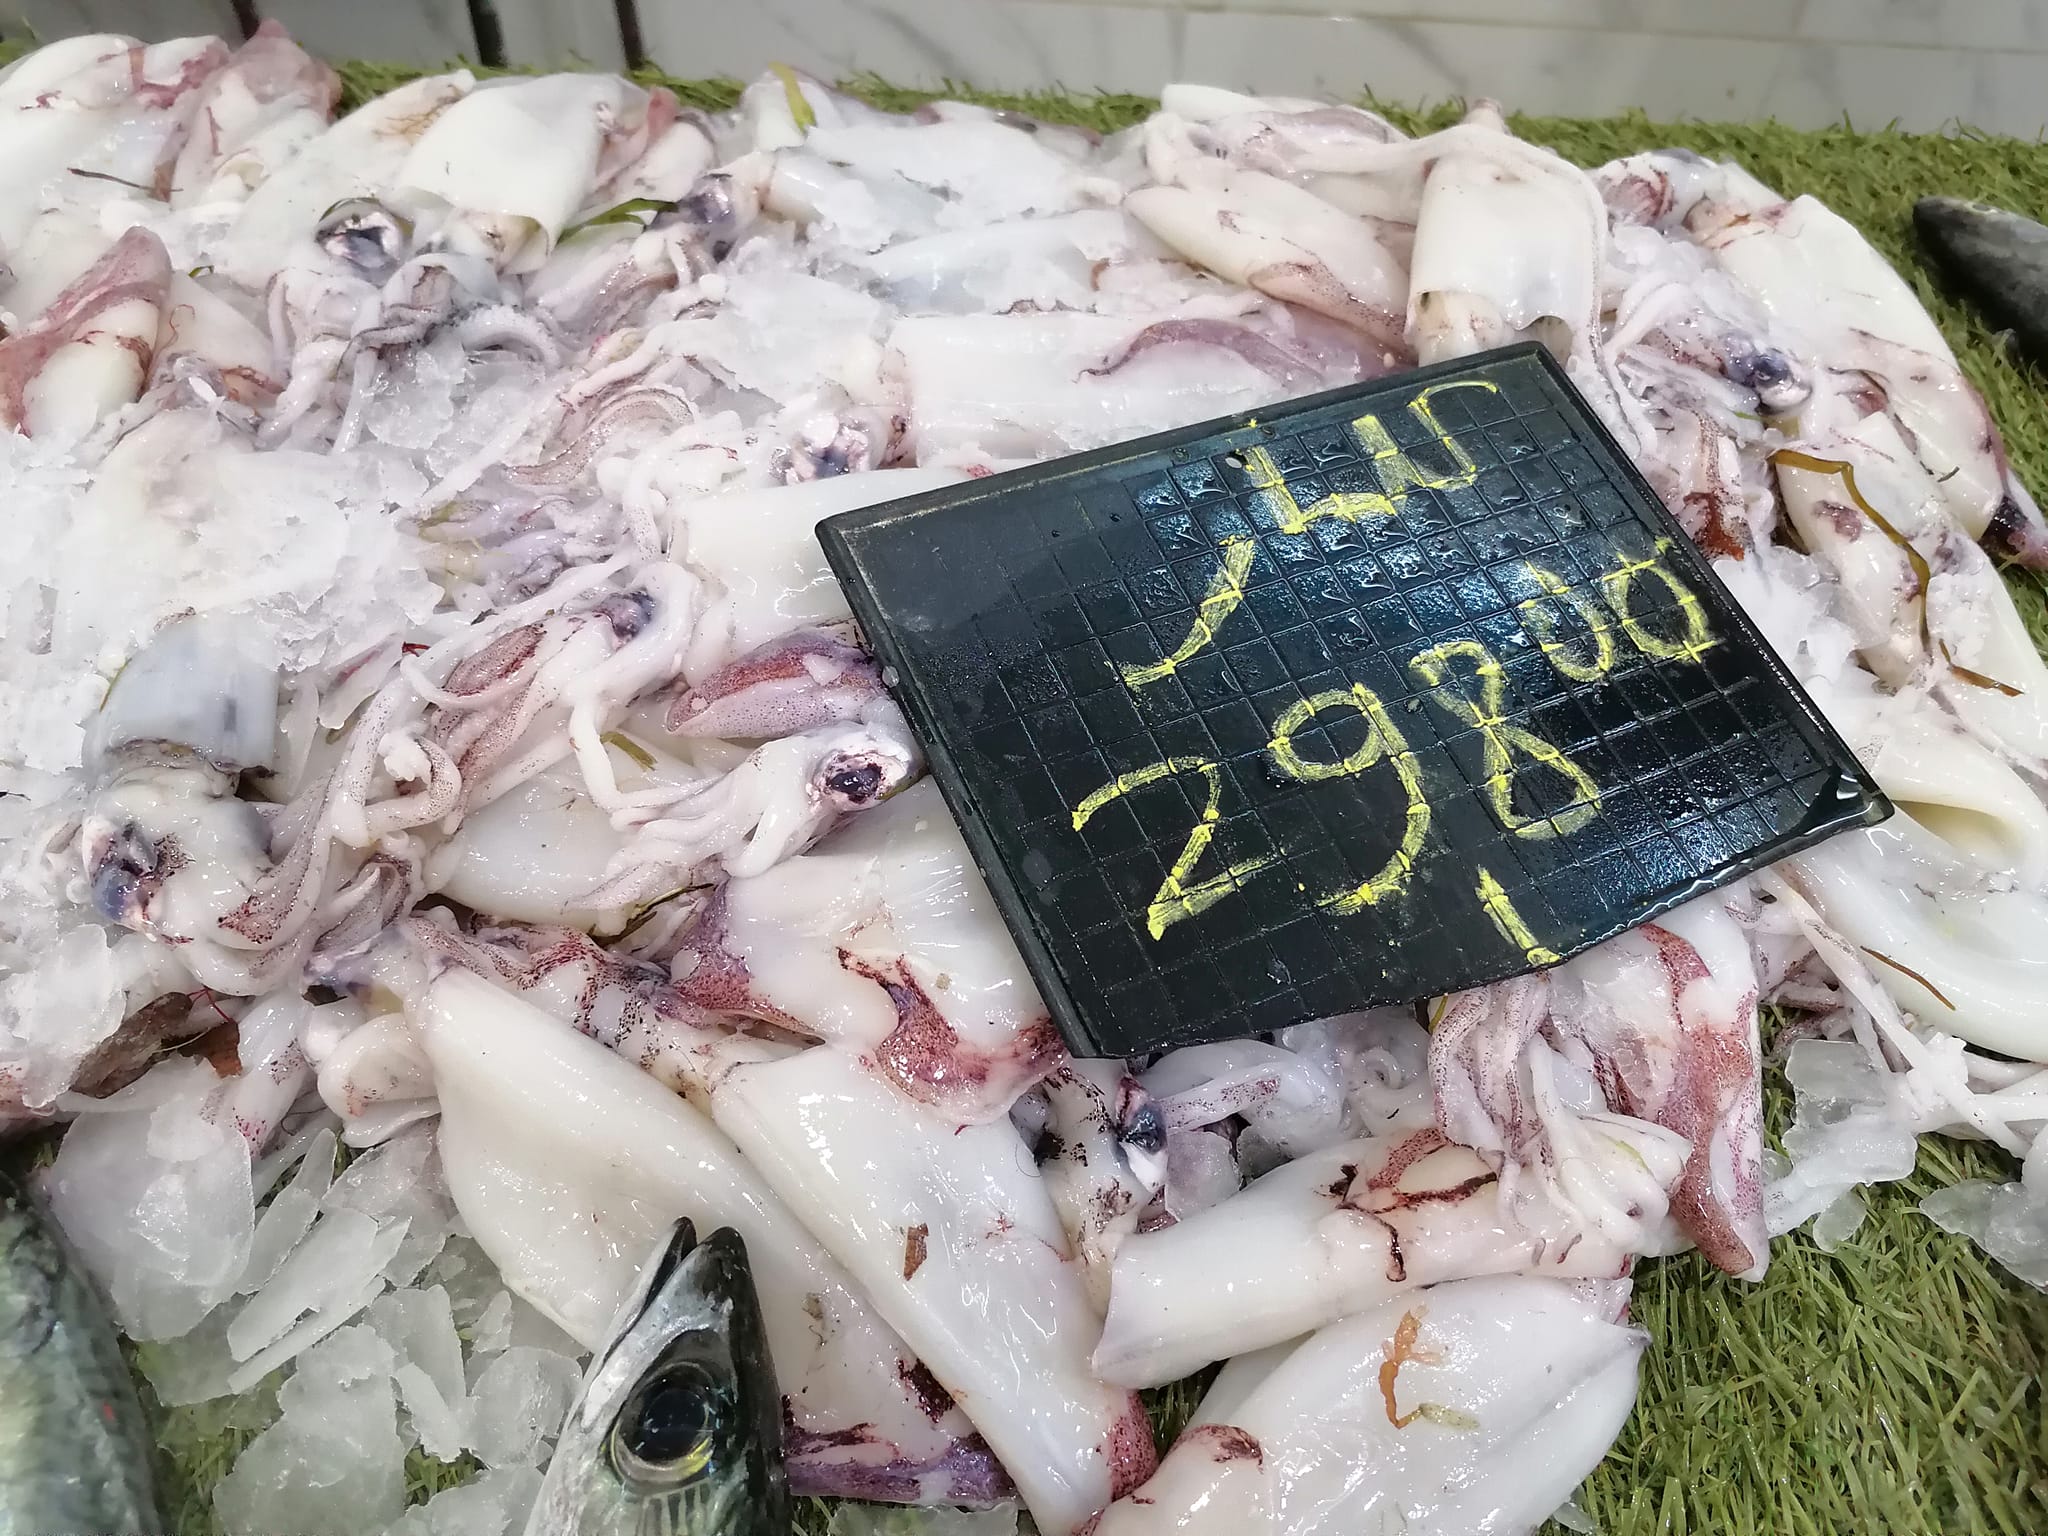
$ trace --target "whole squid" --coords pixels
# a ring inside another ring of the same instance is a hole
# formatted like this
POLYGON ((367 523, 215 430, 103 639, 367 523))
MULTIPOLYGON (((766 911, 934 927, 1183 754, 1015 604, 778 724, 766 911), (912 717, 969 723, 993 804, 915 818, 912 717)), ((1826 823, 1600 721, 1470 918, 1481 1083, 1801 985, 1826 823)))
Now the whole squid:
POLYGON ((1414 1536, 1529 1536, 1602 1458, 1635 1404, 1637 1364, 1648 1337, 1618 1320, 1626 1306, 1627 1282, 1575 1286, 1558 1280, 1512 1276, 1451 1282, 1387 1301, 1259 1358, 1249 1372, 1225 1371, 1149 1482, 1111 1506, 1090 1529, 1092 1536, 1312 1536, 1325 1531, 1399 1531, 1414 1536))
POLYGON ((1133 1386, 1162 1385, 1218 1359, 1258 1350, 1433 1282, 1515 1272, 1597 1278, 1620 1275, 1641 1246, 1632 1226, 1602 1220, 1594 1188, 1610 1196, 1639 1182, 1637 1221, 1651 1226, 1662 1213, 1662 1189, 1676 1183, 1685 1149, 1656 1126, 1607 1115, 1589 1118, 1585 1148, 1574 1149, 1573 1192, 1585 1207, 1515 1201, 1489 1159, 1430 1128, 1340 1144, 1283 1165, 1213 1207, 1165 1227, 1124 1238, 1111 1268, 1109 1311, 1093 1363, 1105 1379, 1133 1386))
POLYGON ((735 1067, 714 1098, 714 1119, 904 1338, 1008 1469, 1041 1531, 1070 1536, 1108 1501, 1142 1484, 1156 1465, 1150 1426, 1136 1393, 1105 1383, 1089 1361, 1096 1317, 1049 1196, 1019 1137, 1007 1120, 964 1126, 910 1104, 837 1049, 818 1046, 789 1058, 735 1067))
POLYGON ((1681 229, 1711 254, 1716 264, 1763 307, 1773 327, 1814 370, 1820 400, 1852 421, 1882 412, 1939 485, 1941 505, 1963 531, 2032 566, 2048 561, 2048 525, 2009 468, 2002 441, 1982 399, 1960 371, 1952 350, 1907 283, 1849 222, 1810 195, 1786 201, 1738 168, 1671 153, 1636 157, 1601 171, 1609 201, 1622 215, 1681 229))
POLYGON ((1601 1202, 1633 1251, 1659 1251, 1656 1223, 1666 1208, 1680 1230, 1728 1272, 1759 1278, 1769 1258, 1762 1214, 1761 1048, 1757 1021, 1759 984, 1748 940, 1722 895, 1707 897, 1546 972, 1455 996, 1432 1034, 1430 1060, 1437 1087, 1437 1122, 1449 1136, 1485 1151, 1517 1188, 1573 1187, 1576 1147, 1603 1111, 1645 1123, 1679 1140, 1684 1162, 1675 1180, 1636 1179, 1601 1202))

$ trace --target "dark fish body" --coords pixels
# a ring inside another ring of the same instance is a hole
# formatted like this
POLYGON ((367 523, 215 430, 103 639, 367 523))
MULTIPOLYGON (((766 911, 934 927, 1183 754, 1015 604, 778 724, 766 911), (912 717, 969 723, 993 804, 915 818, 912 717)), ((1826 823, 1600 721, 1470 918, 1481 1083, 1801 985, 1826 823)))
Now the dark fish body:
POLYGON ((1921 241, 1947 279, 1982 311, 1994 328, 2010 331, 2019 350, 2038 367, 2048 368, 2048 226, 1988 204, 1944 196, 1920 198, 1914 209, 1914 226, 1921 241))
POLYGON ((11 1180, 0 1174, 0 1536, 155 1536, 166 1528, 156 1508, 151 1471, 152 1440, 111 1322, 89 1279, 51 1223, 11 1180))
POLYGON ((782 1460, 781 1398, 768 1351, 767 1336, 743 1242, 732 1229, 720 1229, 699 1243, 690 1222, 681 1220, 620 1310, 609 1340, 595 1353, 577 1401, 568 1412, 525 1536, 790 1536, 793 1516, 782 1460))

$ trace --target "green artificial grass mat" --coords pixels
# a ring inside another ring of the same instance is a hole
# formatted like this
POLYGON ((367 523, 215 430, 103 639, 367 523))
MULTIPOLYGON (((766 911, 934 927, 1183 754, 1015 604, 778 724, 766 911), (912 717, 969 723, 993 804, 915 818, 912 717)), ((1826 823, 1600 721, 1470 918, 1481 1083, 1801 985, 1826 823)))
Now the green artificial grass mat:
MULTIPOLYGON (((1635 1414, 1577 1498, 1604 1536, 2028 1536, 2048 1530, 2048 1413, 2039 1379, 2048 1350, 2048 1299, 1917 1214, 1919 1197, 1964 1178, 2012 1179, 2011 1161, 1981 1145, 1923 1138, 1912 1178, 1865 1191, 1871 1214, 1853 1239, 1826 1255, 1802 1231, 1774 1243, 1768 1278, 1753 1286, 1722 1276, 1695 1255, 1647 1263, 1638 1270, 1633 1315, 1651 1334, 1635 1414)), ((1916 257, 1908 220, 1913 199, 1931 192, 1969 194, 2038 216, 2048 214, 2048 147, 1962 131, 1940 136, 1842 126, 1807 132, 1771 124, 1657 123, 1638 113, 1608 120, 1511 117, 1515 132, 1585 165, 1672 144, 1741 163, 1787 196, 1810 192, 1852 221, 1913 281, 1992 408, 2016 465, 2036 492, 2048 491, 2048 389, 2040 376, 2010 358, 1978 319, 1938 291, 1916 257)), ((164 1509, 179 1536, 216 1532, 208 1491, 275 1410, 266 1392, 158 1414, 164 1509)), ((848 86, 877 105, 905 109, 943 94, 1021 110, 1048 120, 1111 130, 1139 121, 1156 103, 1139 96, 908 91, 866 78, 848 86)), ((359 62, 341 65, 349 106, 420 73, 413 69, 359 62)), ((1199 1398, 1200 1380, 1148 1394, 1163 1449, 1199 1398)), ((2038 576, 2014 570, 2007 575, 2036 641, 2048 642, 2048 591, 2038 576)), ((446 1466, 414 1452, 407 1471, 415 1500, 473 1476, 473 1465, 446 1466)), ((683 80, 641 72, 705 109, 731 106, 740 86, 733 80, 683 80)), ((1456 120, 1455 105, 1419 111, 1374 104, 1418 132, 1456 120)), ((1773 1140, 1788 1118, 1789 1096, 1773 1073, 1768 1104, 1773 1140)), ((815 1501, 800 1513, 803 1536, 821 1536, 828 1511, 815 1501)))

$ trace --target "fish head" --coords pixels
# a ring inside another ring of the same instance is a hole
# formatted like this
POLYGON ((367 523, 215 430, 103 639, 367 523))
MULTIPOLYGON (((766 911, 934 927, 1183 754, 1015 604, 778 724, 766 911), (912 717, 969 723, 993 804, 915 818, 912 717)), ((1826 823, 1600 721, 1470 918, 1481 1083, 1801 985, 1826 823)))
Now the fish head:
POLYGON ((2048 287, 2048 227, 2019 213, 1973 199, 1937 195, 1918 198, 1913 209, 1914 229, 1922 245, 1946 271, 1949 278, 1991 311, 1989 318, 1997 325, 2013 325, 2016 317, 2037 315, 2043 290, 2048 287))
POLYGON ((679 1221, 619 1312, 610 1341, 599 1351, 564 1426, 527 1532, 535 1536, 787 1536, 791 1515, 781 1456, 781 1406, 744 1242, 734 1230, 720 1229, 699 1242, 690 1222, 679 1221))
POLYGON ((1942 232, 1970 229, 1984 229, 2015 221, 2014 214, 1982 200, 1946 195, 1928 195, 1915 200, 1914 218, 1924 235, 1929 229, 1942 232))

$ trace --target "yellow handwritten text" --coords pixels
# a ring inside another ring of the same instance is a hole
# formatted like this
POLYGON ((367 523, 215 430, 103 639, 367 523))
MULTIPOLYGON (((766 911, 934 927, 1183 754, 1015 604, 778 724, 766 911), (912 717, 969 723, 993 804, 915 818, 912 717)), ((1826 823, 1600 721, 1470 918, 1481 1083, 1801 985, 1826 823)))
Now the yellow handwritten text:
POLYGON ((1236 863, 1220 874, 1189 884, 1189 876, 1209 846, 1220 818, 1221 772, 1215 763, 1202 757, 1175 757, 1122 774, 1084 798, 1073 812, 1073 829, 1079 832, 1102 807, 1126 795, 1179 773, 1199 773, 1207 787, 1207 803, 1181 852, 1147 909, 1147 929, 1153 940, 1159 940, 1173 923, 1197 915, 1235 891, 1243 878, 1274 862, 1264 856, 1236 863))
POLYGON ((1475 482, 1478 470, 1472 458, 1436 417, 1430 405, 1431 397, 1454 389, 1473 388, 1498 393, 1498 386, 1486 380, 1452 380, 1425 389, 1405 407, 1413 418, 1437 439, 1454 466, 1449 473, 1433 474, 1420 466, 1396 444, 1377 416, 1368 413, 1352 422, 1352 429, 1371 458, 1381 491, 1331 493, 1303 509, 1286 485, 1268 450, 1259 447, 1242 451, 1248 479, 1281 533, 1300 534, 1316 521, 1327 518, 1356 522, 1372 517, 1397 517, 1401 503, 1413 490, 1462 488, 1475 482))
POLYGON ((1455 467, 1450 473, 1438 475, 1425 471, 1393 440, 1377 417, 1368 413, 1352 423, 1353 430, 1373 459, 1376 476, 1390 497, 1403 498, 1415 489, 1441 490, 1468 487, 1477 479, 1477 466, 1464 449, 1436 417, 1429 403, 1434 396, 1453 390, 1475 388, 1497 393, 1499 386, 1481 379, 1454 380, 1425 389, 1406 407, 1413 418, 1436 439, 1455 467))
POLYGON ((1482 866, 1478 870, 1477 894, 1484 908, 1498 930, 1508 941, 1518 946, 1532 965, 1545 966, 1557 963, 1561 958, 1559 954, 1539 944, 1503 888, 1491 872, 1482 866))
POLYGON ((1358 522, 1370 517, 1393 518, 1399 510, 1394 501, 1381 492, 1351 492, 1326 494, 1304 510, 1286 485, 1268 450, 1260 447, 1244 450, 1242 455, 1256 498, 1282 534, 1301 534, 1313 522, 1326 517, 1358 522))
POLYGON ((1215 640, 1217 631, 1243 600, 1245 581, 1258 549, 1254 540, 1248 537, 1232 537, 1224 540, 1221 563, 1212 577, 1189 632, 1178 648, 1159 662, 1143 665, 1129 664, 1118 667, 1123 681, 1133 691, 1147 684, 1169 677, 1215 640))
POLYGON ((1269 749, 1279 770, 1290 777, 1311 782, 1363 773, 1386 756, 1405 790, 1407 806, 1403 841, 1377 873, 1352 890, 1322 900, 1320 904, 1341 914, 1354 913, 1396 895, 1409 881, 1432 817, 1418 762, 1399 729, 1375 693, 1361 684, 1319 693, 1292 706, 1278 719, 1269 749), (1370 728, 1365 744, 1338 762, 1303 760, 1293 745, 1292 736, 1323 710, 1342 706, 1355 709, 1370 728))
POLYGON ((1596 681, 1612 669, 1616 651, 1612 630, 1604 615, 1586 596, 1547 568, 1530 563, 1525 567, 1547 596, 1527 598, 1517 605, 1524 626, 1556 670, 1565 677, 1582 682, 1596 681), (1579 659, 1559 637, 1561 627, 1551 608, 1558 599, 1573 609, 1587 628, 1594 650, 1590 659, 1579 659))
MULTIPOLYGON (((1702 605, 1690 589, 1654 556, 1628 561, 1600 577, 1605 597, 1620 620, 1625 634, 1645 654, 1672 661, 1697 662, 1705 651, 1717 644, 1702 605), (1630 607, 1630 590, 1637 575, 1650 574, 1662 583, 1677 602, 1683 621, 1680 635, 1667 636, 1656 633, 1634 617, 1630 607)), ((1659 556, 1672 547, 1668 539, 1659 539, 1655 550, 1659 556)))
POLYGON ((1436 698, 1459 719, 1479 729, 1484 743, 1485 790, 1500 823, 1518 836, 1546 838, 1575 831, 1598 814, 1601 790, 1585 769, 1553 745, 1526 728, 1507 723, 1504 716, 1505 673, 1488 648, 1473 640, 1447 642, 1415 655, 1409 664, 1412 673, 1437 692, 1436 698), (1513 809, 1512 792, 1517 752, 1568 781, 1574 792, 1571 803, 1546 817, 1526 818, 1513 809), (1456 658, 1470 662, 1479 690, 1477 700, 1442 687, 1456 658))

